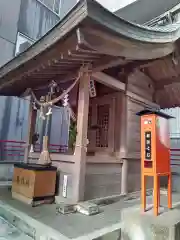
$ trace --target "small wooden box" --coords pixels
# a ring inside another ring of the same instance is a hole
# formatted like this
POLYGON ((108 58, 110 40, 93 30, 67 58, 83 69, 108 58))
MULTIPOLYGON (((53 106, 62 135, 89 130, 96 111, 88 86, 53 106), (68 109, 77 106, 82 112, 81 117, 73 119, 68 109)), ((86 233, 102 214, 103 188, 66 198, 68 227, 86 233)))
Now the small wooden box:
POLYGON ((42 202, 49 199, 54 199, 55 195, 56 175, 56 171, 57 171, 56 167, 39 165, 37 164, 27 164, 21 163, 23 164, 15 164, 14 169, 12 188, 12 194, 13 198, 20 200, 29 204, 34 204, 32 203, 40 201, 42 202))

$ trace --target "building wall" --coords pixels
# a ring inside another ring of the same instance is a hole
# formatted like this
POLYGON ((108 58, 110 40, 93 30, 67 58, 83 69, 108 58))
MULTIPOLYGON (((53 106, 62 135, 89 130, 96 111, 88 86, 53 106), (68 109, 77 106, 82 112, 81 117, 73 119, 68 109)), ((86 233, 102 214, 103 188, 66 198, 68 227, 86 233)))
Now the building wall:
POLYGON ((14 54, 14 50, 16 41, 17 32, 19 15, 20 11, 20 4, 21 0, 17 0, 13 1, 9 0, 3 0, 5 1, 0 1, 0 53, 1 51, 0 58, 0 66, 4 64, 8 61, 13 58, 14 54))
POLYGON ((79 1, 77 0, 61 0, 61 4, 60 15, 61 20, 73 7, 74 5, 75 7, 75 4, 79 1))
MULTIPOLYGON (((127 101, 127 110, 128 108, 127 119, 128 126, 127 129, 127 143, 128 155, 129 157, 134 156, 140 157, 140 118, 135 114, 138 112, 142 110, 147 107, 148 107, 145 103, 141 102, 129 97, 127 101)), ((128 85, 127 90, 131 92, 136 94, 150 103, 153 102, 154 87, 152 82, 151 79, 142 72, 141 72, 137 70, 128 76, 128 85)))
MULTIPOLYGON (((119 195, 121 192, 121 165, 122 165, 119 160, 119 163, 111 163, 111 158, 109 158, 109 162, 107 163, 99 163, 99 157, 96 157, 97 163, 89 162, 87 157, 86 171, 86 175, 85 182, 86 183, 85 190, 85 200, 93 199, 103 197, 115 195, 119 195)), ((89 160, 91 159, 90 157, 89 160)))
POLYGON ((175 118, 170 119, 169 122, 170 132, 170 136, 172 139, 176 138, 180 138, 180 123, 179 125, 180 121, 180 108, 178 107, 175 108, 165 109, 161 111, 164 112, 174 117, 175 118))
MULTIPOLYGON (((13 97, 0 97, 0 107, 1 111, 0 118, 0 140, 7 140, 24 141, 26 138, 27 132, 28 110, 29 104, 28 102, 24 102, 24 100, 13 97)), ((22 145, 19 143, 13 144, 15 143, 10 143, 0 142, 0 169, 1 167, 0 176, 0 186, 5 185, 7 185, 10 180, 11 182, 13 170, 13 164, 7 164, 7 162, 23 161, 23 156, 19 156, 24 154, 22 153, 24 152, 18 152, 12 151, 9 149, 19 149, 24 150, 18 146, 22 145), (12 146, 17 146, 16 148, 10 147, 12 146), (6 150, 4 149, 8 149, 8 151, 6 150)))
POLYGON ((18 25, 18 31, 21 33, 34 40, 38 40, 40 38, 54 26, 60 19, 59 17, 46 7, 38 1, 36 0, 28 0, 24 1, 21 1, 20 12, 19 20, 18 25))
MULTIPOLYGON (((178 107, 169 109, 162 110, 162 111, 174 117, 174 118, 169 120, 170 134, 170 140, 171 146, 170 144, 171 150, 171 161, 172 179, 172 183, 173 190, 179 193, 180 191, 180 184, 179 186, 180 178, 180 123, 180 108, 178 107), (175 149, 175 151, 174 151, 171 149, 175 149)), ((167 186, 167 179, 164 179, 164 183, 163 181, 164 186, 167 186)))

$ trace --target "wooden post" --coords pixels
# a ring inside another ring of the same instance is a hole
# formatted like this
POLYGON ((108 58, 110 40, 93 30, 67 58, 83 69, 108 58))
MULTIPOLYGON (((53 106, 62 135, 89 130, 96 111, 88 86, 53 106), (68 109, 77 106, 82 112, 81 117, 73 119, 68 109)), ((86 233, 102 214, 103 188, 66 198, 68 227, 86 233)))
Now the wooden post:
POLYGON ((128 160, 126 159, 127 155, 127 119, 127 97, 126 93, 122 93, 121 104, 121 119, 120 136, 120 155, 123 160, 123 162, 121 174, 121 194, 127 194, 128 190, 127 183, 128 179, 128 160))
MULTIPOLYGON (((38 159, 38 164, 45 165, 49 165, 51 164, 51 160, 49 150, 49 140, 48 133, 50 120, 50 116, 48 116, 50 115, 46 116, 46 122, 45 131, 45 135, 43 137, 43 143, 42 150, 40 154, 39 161, 38 159)), ((50 97, 48 94, 46 97, 46 101, 47 103, 50 99, 50 97)), ((47 111, 49 109, 46 109, 46 113, 47 111)))
POLYGON ((34 132, 35 128, 36 119, 37 111, 33 109, 32 101, 32 97, 28 95, 27 100, 30 101, 29 106, 28 124, 27 138, 26 143, 24 155, 24 162, 27 163, 28 163, 29 152, 30 146, 32 143, 32 136, 34 132))
POLYGON ((87 133, 88 123, 89 101, 89 84, 90 76, 88 72, 86 73, 84 72, 80 80, 79 89, 78 107, 77 122, 77 130, 76 143, 74 155, 75 159, 74 178, 73 190, 74 194, 74 201, 77 202, 83 200, 84 200, 85 182, 86 163, 87 143, 87 133))

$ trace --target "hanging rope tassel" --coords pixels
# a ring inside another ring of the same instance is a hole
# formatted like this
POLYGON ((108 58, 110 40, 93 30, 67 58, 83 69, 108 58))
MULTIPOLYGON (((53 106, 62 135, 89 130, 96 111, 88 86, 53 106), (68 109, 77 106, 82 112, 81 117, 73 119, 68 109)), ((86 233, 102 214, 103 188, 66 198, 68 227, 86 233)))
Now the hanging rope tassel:
POLYGON ((38 161, 38 164, 45 165, 51 165, 51 161, 50 154, 48 150, 48 136, 43 136, 43 148, 38 161))
POLYGON ((44 114, 43 107, 41 105, 39 118, 42 118, 40 119, 45 120, 45 115, 44 114))
POLYGON ((34 151, 34 147, 32 143, 30 146, 30 153, 33 153, 34 151))

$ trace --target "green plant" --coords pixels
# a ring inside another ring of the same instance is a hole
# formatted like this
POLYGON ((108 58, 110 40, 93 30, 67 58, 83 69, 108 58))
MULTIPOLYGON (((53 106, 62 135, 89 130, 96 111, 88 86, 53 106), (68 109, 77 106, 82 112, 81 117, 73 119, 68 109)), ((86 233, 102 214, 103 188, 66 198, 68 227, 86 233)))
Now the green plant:
POLYGON ((71 122, 69 132, 69 147, 72 149, 74 149, 76 140, 77 131, 77 127, 76 122, 71 122))

